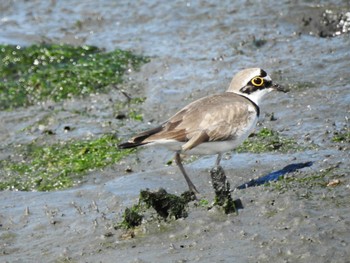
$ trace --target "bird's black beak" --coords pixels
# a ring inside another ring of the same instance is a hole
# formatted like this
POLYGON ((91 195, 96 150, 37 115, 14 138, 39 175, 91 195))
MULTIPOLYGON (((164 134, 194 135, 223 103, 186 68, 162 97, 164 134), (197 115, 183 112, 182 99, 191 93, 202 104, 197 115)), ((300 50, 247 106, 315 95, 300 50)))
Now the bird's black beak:
POLYGON ((272 88, 277 91, 286 93, 286 92, 290 91, 288 89, 276 83, 274 83, 273 85, 272 83, 272 88))

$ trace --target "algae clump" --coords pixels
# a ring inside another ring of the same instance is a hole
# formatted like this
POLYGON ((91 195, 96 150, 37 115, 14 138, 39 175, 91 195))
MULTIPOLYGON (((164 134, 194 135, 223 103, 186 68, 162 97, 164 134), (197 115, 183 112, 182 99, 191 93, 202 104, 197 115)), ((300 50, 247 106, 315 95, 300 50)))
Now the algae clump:
MULTIPOLYGON (((29 46, 0 45, 0 110, 5 111, 13 110, 19 107, 26 107, 50 100, 57 102, 74 97, 81 98, 89 94, 107 93, 110 89, 123 82, 123 76, 130 71, 139 69, 142 64, 148 62, 148 58, 126 51, 118 49, 108 52, 93 46, 75 46, 59 44, 41 44, 29 46)), ((117 162, 122 158, 132 152, 128 150, 121 151, 117 149, 119 139, 111 135, 106 135, 99 138, 63 141, 43 144, 39 144, 40 139, 25 145, 10 145, 12 154, 0 161, 0 190, 45 191, 68 188, 78 184, 84 175, 93 170, 102 168, 117 162)), ((138 120, 143 118, 135 109, 130 109, 129 117, 138 120)), ((144 98, 134 98, 128 103, 132 105, 144 102, 144 98)), ((54 134, 50 129, 43 134, 54 134)), ((121 101, 119 105, 125 106, 121 101)))
POLYGON ((161 188, 157 191, 143 190, 140 191, 139 201, 138 204, 134 205, 130 208, 126 208, 123 214, 123 221, 117 224, 116 228, 120 228, 129 229, 134 228, 140 225, 146 213, 149 208, 153 208, 159 217, 165 220, 173 218, 175 219, 184 218, 188 216, 186 209, 188 203, 194 200, 194 195, 190 192, 185 192, 179 196, 173 194, 167 193, 166 190, 161 188))
POLYGON ((120 141, 112 135, 105 135, 100 138, 89 140, 61 142, 50 145, 38 145, 34 142, 30 144, 21 146, 15 150, 19 153, 7 159, 0 161, 0 168, 2 172, 0 179, 0 190, 12 190, 31 191, 35 190, 40 191, 47 191, 61 189, 71 187, 78 183, 82 176, 88 172, 117 162, 132 151, 128 150, 118 150, 117 145, 120 141))
POLYGON ((267 128, 262 128, 259 132, 251 134, 247 140, 245 140, 241 146, 237 147, 236 152, 246 152, 259 153, 275 151, 282 152, 297 151, 302 149, 303 147, 299 146, 295 140, 281 136, 278 132, 272 130, 267 128))
POLYGON ((44 44, 25 47, 9 45, 0 45, 0 110, 5 110, 12 109, 23 106, 29 106, 48 99, 55 101, 59 101, 76 96, 83 96, 91 93, 106 92, 109 87, 121 83, 123 75, 128 71, 134 69, 138 69, 141 64, 148 62, 148 58, 136 55, 129 51, 125 51, 118 49, 108 52, 93 46, 76 46, 53 44, 44 44))

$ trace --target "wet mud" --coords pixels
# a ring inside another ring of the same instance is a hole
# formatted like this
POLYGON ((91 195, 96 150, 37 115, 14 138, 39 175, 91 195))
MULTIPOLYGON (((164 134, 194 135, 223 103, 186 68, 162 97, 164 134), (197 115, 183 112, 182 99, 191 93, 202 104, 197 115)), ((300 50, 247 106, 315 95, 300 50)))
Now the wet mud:
POLYGON ((169 165, 173 154, 163 149, 145 148, 110 166, 90 172, 78 186, 69 189, 49 192, 0 191, 0 261, 5 262, 269 262, 349 262, 350 254, 350 179, 349 128, 350 106, 350 39, 348 31, 349 6, 347 1, 338 0, 330 4, 326 1, 273 2, 231 1, 187 1, 162 2, 94 1, 51 1, 1 1, 0 6, 0 42, 4 44, 25 45, 45 42, 95 46, 110 51, 116 48, 129 49, 151 58, 138 72, 128 72, 125 83, 121 88, 130 96, 147 98, 141 105, 143 121, 127 120, 113 108, 115 99, 124 95, 114 89, 106 94, 94 94, 84 99, 71 99, 57 103, 49 101, 25 108, 0 112, 0 159, 6 159, 11 155, 15 146, 29 143, 44 136, 40 120, 48 119, 44 128, 53 132, 46 140, 57 141, 118 132, 118 136, 127 138, 135 132, 154 126, 194 99, 226 90, 233 74, 241 69, 249 67, 262 67, 278 82, 291 90, 286 94, 270 93, 261 105, 261 117, 257 129, 268 128, 296 141, 302 149, 281 152, 277 149, 259 153, 245 152, 231 152, 223 156, 222 165, 231 189, 292 164, 312 162, 312 166, 303 168, 288 174, 282 180, 231 192, 232 199, 241 199, 244 208, 237 213, 225 214, 219 207, 207 208, 216 197, 209 172, 215 164, 215 156, 206 156, 187 160, 186 169, 206 203, 188 202, 187 217, 171 221, 151 220, 144 222, 131 233, 114 226, 122 220, 125 209, 137 203, 141 190, 163 188, 169 193, 178 195, 187 189, 186 183, 175 165, 169 165), (125 120, 125 125, 120 126, 120 119, 125 120))

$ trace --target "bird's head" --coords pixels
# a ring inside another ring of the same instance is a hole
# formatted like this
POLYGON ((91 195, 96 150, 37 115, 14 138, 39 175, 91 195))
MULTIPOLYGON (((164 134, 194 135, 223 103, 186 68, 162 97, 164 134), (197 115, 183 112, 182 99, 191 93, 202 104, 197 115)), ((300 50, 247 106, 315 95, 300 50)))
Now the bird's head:
POLYGON ((238 72, 233 78, 227 91, 228 92, 232 92, 237 93, 246 97, 253 101, 257 104, 259 103, 261 98, 266 94, 274 90, 286 92, 279 84, 273 83, 271 77, 263 69, 257 68, 248 68, 238 72))

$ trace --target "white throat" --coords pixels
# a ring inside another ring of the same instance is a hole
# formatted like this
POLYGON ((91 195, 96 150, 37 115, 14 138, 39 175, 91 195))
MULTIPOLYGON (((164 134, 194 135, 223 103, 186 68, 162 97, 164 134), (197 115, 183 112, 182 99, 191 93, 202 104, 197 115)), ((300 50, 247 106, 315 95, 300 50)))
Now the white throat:
POLYGON ((273 90, 272 88, 267 88, 260 90, 256 90, 256 91, 250 94, 243 93, 241 92, 236 92, 239 94, 248 98, 256 104, 259 105, 259 104, 261 100, 265 95, 273 90))

